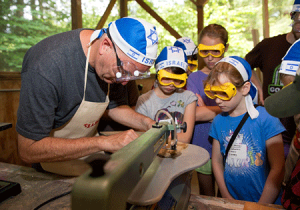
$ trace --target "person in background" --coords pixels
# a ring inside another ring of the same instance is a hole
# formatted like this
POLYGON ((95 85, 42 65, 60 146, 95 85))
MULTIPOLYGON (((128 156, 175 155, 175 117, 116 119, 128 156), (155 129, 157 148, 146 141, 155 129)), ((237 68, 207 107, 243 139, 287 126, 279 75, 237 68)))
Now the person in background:
POLYGON ((284 154, 281 133, 285 130, 278 118, 273 117, 267 113, 264 107, 258 106, 256 109, 252 100, 256 93, 256 89, 250 81, 251 75, 251 67, 244 59, 237 56, 230 56, 222 59, 212 70, 205 83, 205 92, 207 96, 215 100, 223 112, 214 118, 209 135, 213 138, 212 159, 212 165, 214 174, 221 193, 222 197, 232 199, 242 200, 263 203, 270 203, 280 204, 280 198, 281 184, 284 174, 284 154), (246 120, 237 134, 235 138, 231 140, 232 137, 243 118, 246 120))
POLYGON ((188 67, 187 72, 186 72, 188 76, 193 72, 197 71, 198 69, 197 47, 191 39, 187 37, 184 37, 177 39, 174 44, 174 46, 179 47, 183 49, 187 57, 188 63, 188 67))
POLYGON ((300 0, 295 0, 293 7, 290 14, 292 21, 292 29, 289 33, 278 35, 274 37, 266 38, 259 43, 245 56, 245 60, 249 63, 252 69, 252 77, 251 79, 256 86, 259 92, 259 102, 263 105, 266 98, 274 93, 279 90, 277 87, 277 81, 271 81, 275 78, 279 78, 278 72, 279 68, 276 68, 281 65, 281 60, 284 56, 293 43, 300 38, 300 0), (263 83, 261 84, 254 70, 255 68, 259 68, 263 74, 263 83))
POLYGON ((285 117, 294 116, 295 123, 297 128, 295 137, 293 139, 288 156, 286 161, 290 164, 288 168, 286 163, 286 169, 285 176, 283 184, 284 188, 283 194, 281 200, 281 202, 284 208, 287 209, 295 210, 300 208, 300 144, 300 86, 300 68, 298 68, 295 77, 294 81, 290 84, 286 86, 281 90, 273 95, 267 98, 265 102, 265 107, 268 112, 272 115, 279 118, 285 117))
POLYGON ((300 39, 296 41, 292 44, 292 45, 288 50, 282 59, 282 61, 279 70, 279 77, 281 82, 283 86, 286 86, 294 81, 296 75, 296 71, 298 70, 300 63, 300 39))
MULTIPOLYGON (((281 83, 284 87, 288 85, 294 81, 296 73, 300 64, 300 39, 293 43, 293 44, 286 53, 282 60, 279 70, 279 76, 281 83)), ((285 157, 287 158, 290 148, 290 143, 284 142, 285 157)), ((286 168, 291 164, 288 164, 289 160, 286 160, 286 168)), ((296 125, 291 126, 294 128, 296 125)))
MULTIPOLYGON (((295 79, 296 73, 299 68, 300 64, 300 39, 293 43, 293 44, 289 49, 284 57, 283 57, 279 72, 280 74, 280 79, 284 87, 282 88, 284 88, 291 84, 295 79)), ((296 115, 298 116, 294 116, 294 120, 295 122, 296 128, 296 132, 292 141, 290 145, 284 144, 285 153, 286 157, 285 168, 285 174, 283 182, 284 187, 290 177, 292 170, 293 169, 298 158, 299 154, 297 150, 294 146, 293 142, 297 141, 299 131, 297 129, 300 125, 296 126, 299 124, 299 120, 300 114, 296 115)))
POLYGON ((22 82, 16 129, 18 133, 18 148, 20 157, 27 163, 41 163, 42 168, 47 171, 64 175, 78 176, 85 171, 89 166, 81 159, 99 151, 114 152, 120 149, 138 137, 137 133, 133 129, 109 136, 97 136, 97 128, 103 113, 108 108, 108 115, 117 122, 138 130, 147 130, 151 128, 155 121, 136 112, 127 105, 124 98, 125 90, 124 86, 130 80, 148 77, 150 73, 149 69, 154 63, 157 55, 158 37, 155 26, 141 19, 126 17, 109 23, 108 27, 100 30, 79 29, 59 34, 46 38, 28 50, 24 58, 21 75, 22 82))
MULTIPOLYGON (((252 76, 251 80, 256 86, 258 90, 259 96, 259 104, 263 105, 266 98, 282 88, 282 85, 279 85, 279 68, 282 59, 288 50, 294 42, 300 38, 300 0, 295 0, 290 14, 292 21, 292 30, 288 33, 275 36, 276 37, 266 38, 259 43, 245 56, 245 60, 249 63, 252 69, 252 76), (255 68, 259 68, 263 75, 263 80, 262 85, 254 70, 255 68)), ((286 131, 282 133, 284 144, 286 148, 288 148, 293 138, 296 129, 293 117, 285 117, 279 119, 285 127, 286 131)), ((287 156, 287 150, 284 155, 287 156)))
POLYGON ((136 105, 136 111, 139 113, 158 121, 165 120, 167 116, 163 113, 159 114, 160 110, 166 110, 174 119, 176 124, 181 124, 185 121, 187 125, 187 129, 185 133, 182 132, 177 135, 179 141, 185 143, 190 143, 190 142, 194 128, 197 98, 193 92, 182 89, 186 83, 187 76, 186 72, 188 67, 187 58, 182 48, 171 46, 166 46, 161 52, 157 58, 155 63, 156 75, 157 76, 155 88, 140 96, 136 105))
MULTIPOLYGON (((195 93, 198 97, 198 102, 196 110, 196 119, 193 137, 191 143, 205 148, 211 156, 212 148, 212 143, 209 139, 209 135, 208 135, 212 120, 217 114, 221 112, 215 101, 207 97, 204 92, 203 82, 207 77, 216 63, 222 59, 229 46, 228 41, 228 32, 223 26, 216 24, 210 24, 202 30, 199 36, 199 41, 198 50, 199 54, 203 59, 205 63, 205 67, 198 71, 191 74, 187 82, 187 89, 195 93)), ((211 160, 203 166, 196 169, 198 179, 200 194, 202 195, 215 196, 215 181, 212 170, 211 164, 211 160)))

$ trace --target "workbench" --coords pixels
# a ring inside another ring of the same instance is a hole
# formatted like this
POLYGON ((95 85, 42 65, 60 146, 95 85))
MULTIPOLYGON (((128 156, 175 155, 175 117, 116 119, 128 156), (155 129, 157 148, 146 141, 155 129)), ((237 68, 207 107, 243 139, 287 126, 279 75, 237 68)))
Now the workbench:
MULTIPOLYGON (((11 197, 0 203, 0 209, 11 210, 21 209, 24 210, 32 210, 44 202, 56 196, 72 190, 72 186, 76 179, 77 178, 60 176, 54 174, 37 172, 35 169, 28 167, 4 163, 0 163, 0 179, 3 180, 11 181, 20 183, 22 191, 21 193, 13 197, 11 197)), ((231 209, 240 210, 244 209, 245 201, 234 201, 226 199, 214 197, 195 195, 191 194, 189 205, 189 210, 205 210, 207 209, 212 210, 231 209)), ((43 210, 64 209, 66 210, 71 209, 71 195, 69 194, 49 203, 39 209, 43 210)), ((283 209, 281 206, 275 205, 267 205, 279 209, 283 209)))

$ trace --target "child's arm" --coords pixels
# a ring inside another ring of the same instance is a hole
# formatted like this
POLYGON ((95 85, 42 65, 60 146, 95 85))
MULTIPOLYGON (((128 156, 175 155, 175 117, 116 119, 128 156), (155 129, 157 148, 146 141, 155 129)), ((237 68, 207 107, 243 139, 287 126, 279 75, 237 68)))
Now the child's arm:
POLYGON ((185 143, 190 143, 194 129, 195 122, 196 106, 196 101, 193 102, 187 105, 185 109, 184 114, 183 122, 186 122, 187 126, 187 129, 185 133, 182 132, 177 134, 178 141, 185 143))
POLYGON ((262 194, 258 203, 274 203, 280 191, 283 178, 284 174, 284 165, 285 161, 284 154, 283 143, 281 134, 279 134, 267 140, 266 143, 268 159, 270 167, 270 172, 267 178, 262 194))
POLYGON ((230 195, 230 194, 226 186, 224 179, 224 174, 223 157, 220 151, 220 142, 215 139, 213 139, 212 152, 212 166, 214 175, 220 191, 223 198, 235 199, 230 195))
POLYGON ((219 106, 197 106, 196 111, 196 121, 201 121, 203 122, 208 121, 212 121, 217 114, 221 113, 221 108, 220 110, 219 106))
POLYGON ((197 93, 196 92, 196 96, 198 97, 198 105, 196 109, 196 121, 201 121, 203 122, 208 121, 212 121, 217 114, 221 113, 221 108, 220 110, 219 106, 206 106, 201 96, 197 93))

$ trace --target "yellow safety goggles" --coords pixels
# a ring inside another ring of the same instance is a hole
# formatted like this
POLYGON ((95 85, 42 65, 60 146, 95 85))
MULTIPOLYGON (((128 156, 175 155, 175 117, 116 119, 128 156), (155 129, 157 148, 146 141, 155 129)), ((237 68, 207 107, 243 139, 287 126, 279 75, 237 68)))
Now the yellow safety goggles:
POLYGON ((236 87, 231 83, 225 83, 219 86, 211 86, 208 84, 205 86, 204 91, 207 96, 208 97, 212 99, 218 98, 222 100, 229 100, 236 95, 236 87))
POLYGON ((198 52, 201 57, 206 57, 210 55, 214 57, 221 57, 223 54, 225 50, 225 46, 224 45, 220 43, 220 44, 215 45, 211 46, 209 46, 201 44, 198 45, 198 52))
POLYGON ((198 61, 196 60, 188 60, 188 70, 190 70, 192 72, 196 71, 198 67, 198 61))
POLYGON ((173 74, 167 71, 162 69, 163 70, 159 70, 157 76, 159 83, 164 86, 173 85, 177 88, 181 88, 185 86, 187 77, 187 75, 186 73, 180 74, 173 74))

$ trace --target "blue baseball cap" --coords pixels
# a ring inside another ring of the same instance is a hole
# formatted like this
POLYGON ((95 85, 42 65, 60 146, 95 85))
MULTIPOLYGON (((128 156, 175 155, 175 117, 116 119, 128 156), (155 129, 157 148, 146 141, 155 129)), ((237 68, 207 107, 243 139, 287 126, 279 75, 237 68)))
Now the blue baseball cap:
POLYGON ((182 48, 181 48, 174 46, 168 46, 164 48, 159 55, 156 60, 155 63, 156 72, 157 72, 162 69, 170 67, 178 67, 184 70, 185 71, 187 71, 188 64, 187 61, 187 57, 182 48))

